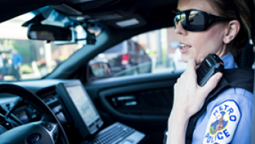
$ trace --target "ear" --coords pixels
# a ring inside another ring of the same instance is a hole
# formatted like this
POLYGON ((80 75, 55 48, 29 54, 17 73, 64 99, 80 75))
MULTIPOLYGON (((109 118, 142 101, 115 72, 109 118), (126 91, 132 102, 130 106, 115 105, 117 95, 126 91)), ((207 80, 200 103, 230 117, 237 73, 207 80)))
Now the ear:
POLYGON ((229 22, 225 30, 225 32, 223 40, 225 44, 227 44, 231 42, 236 36, 238 33, 240 29, 240 25, 239 21, 235 20, 233 20, 229 22))

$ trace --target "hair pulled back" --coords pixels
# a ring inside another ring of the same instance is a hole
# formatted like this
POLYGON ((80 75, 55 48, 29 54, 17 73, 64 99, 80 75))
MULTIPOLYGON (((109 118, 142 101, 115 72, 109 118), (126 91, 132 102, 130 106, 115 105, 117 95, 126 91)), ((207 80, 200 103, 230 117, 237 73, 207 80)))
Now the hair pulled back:
POLYGON ((249 8, 245 2, 244 0, 207 0, 214 10, 216 10, 220 16, 231 19, 235 19, 238 20, 238 18, 236 14, 235 9, 231 3, 231 1, 234 2, 237 9, 239 13, 241 19, 241 23, 239 20, 241 26, 240 31, 232 42, 233 46, 231 50, 235 58, 236 59, 240 53, 242 47, 244 47, 248 42, 251 37, 252 27, 251 19, 252 21, 251 14, 249 8))

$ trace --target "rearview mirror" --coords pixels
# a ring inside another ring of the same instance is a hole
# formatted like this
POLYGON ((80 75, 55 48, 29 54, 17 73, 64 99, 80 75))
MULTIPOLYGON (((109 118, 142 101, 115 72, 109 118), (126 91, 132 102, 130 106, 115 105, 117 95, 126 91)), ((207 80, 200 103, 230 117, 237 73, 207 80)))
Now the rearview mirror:
POLYGON ((72 31, 70 29, 64 28, 53 26, 46 25, 30 24, 28 27, 28 31, 27 35, 29 39, 38 40, 56 41, 71 41, 72 39, 72 31))

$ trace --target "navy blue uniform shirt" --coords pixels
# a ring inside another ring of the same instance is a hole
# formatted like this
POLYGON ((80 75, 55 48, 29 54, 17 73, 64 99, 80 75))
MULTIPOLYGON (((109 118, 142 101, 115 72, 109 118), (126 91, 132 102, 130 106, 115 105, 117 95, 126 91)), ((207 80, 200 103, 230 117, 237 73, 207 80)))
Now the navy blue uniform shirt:
MULTIPOLYGON (((223 92, 214 100, 209 103, 206 110, 202 116, 198 119, 193 135, 193 139, 192 144, 229 144, 227 143, 236 144, 248 144, 250 140, 250 134, 252 119, 252 112, 253 94, 243 89, 239 88, 230 88, 223 92)), ((238 68, 231 53, 229 53, 221 58, 224 63, 225 69, 238 68)))

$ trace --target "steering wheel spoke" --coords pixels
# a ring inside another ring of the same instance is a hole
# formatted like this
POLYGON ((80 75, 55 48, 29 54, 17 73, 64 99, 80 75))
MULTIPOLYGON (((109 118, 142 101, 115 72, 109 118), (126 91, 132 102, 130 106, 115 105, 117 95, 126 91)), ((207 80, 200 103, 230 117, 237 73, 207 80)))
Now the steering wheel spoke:
POLYGON ((53 137, 53 132, 56 128, 57 130, 57 125, 53 124, 50 125, 53 126, 53 127, 51 131, 48 130, 41 124, 46 122, 33 122, 20 126, 16 127, 0 135, 1 143, 16 144, 18 143, 23 144, 36 144, 34 143, 43 144, 55 144, 53 137))
POLYGON ((53 142, 56 142, 58 137, 58 125, 56 124, 55 123, 42 121, 41 124, 50 136, 53 142))

